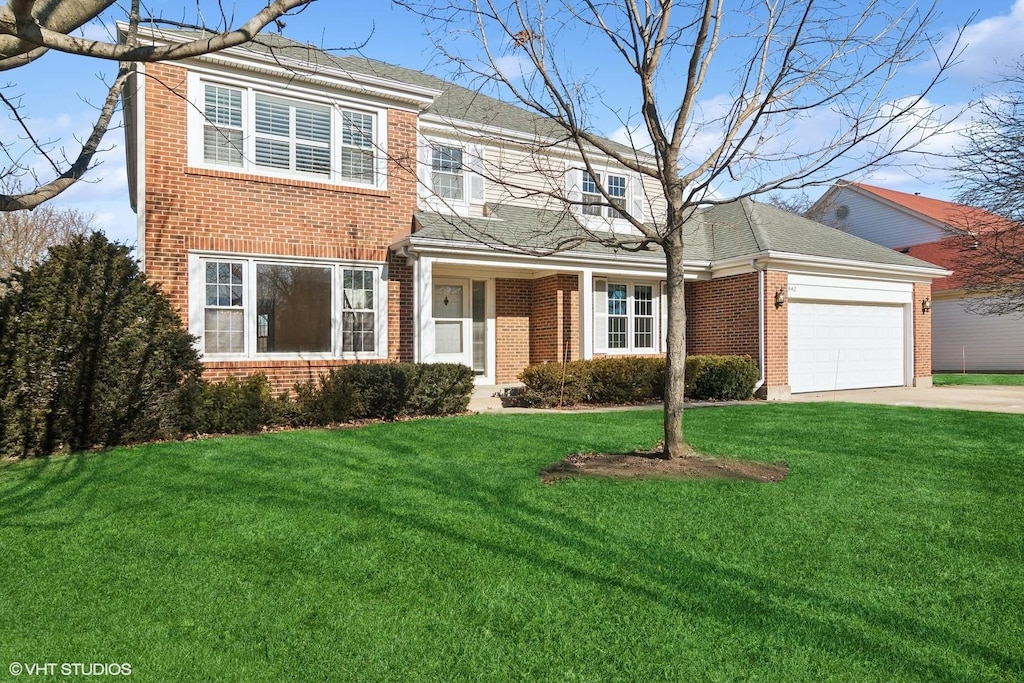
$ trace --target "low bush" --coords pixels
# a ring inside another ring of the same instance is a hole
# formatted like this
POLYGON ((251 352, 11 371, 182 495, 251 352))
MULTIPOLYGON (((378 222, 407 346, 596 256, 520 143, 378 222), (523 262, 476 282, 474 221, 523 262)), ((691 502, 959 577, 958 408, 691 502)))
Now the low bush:
POLYGON ((622 358, 605 358, 592 361, 589 373, 588 402, 602 404, 625 404, 646 403, 663 400, 664 393, 666 363, 664 358, 626 357, 622 358))
POLYGON ((473 371, 465 365, 447 363, 411 365, 413 375, 409 383, 409 392, 405 411, 406 415, 445 415, 461 413, 467 409, 473 389, 473 371))
POLYGON ((591 361, 573 361, 566 364, 551 363, 529 366, 520 373, 519 378, 524 384, 523 390, 515 395, 516 400, 523 405, 545 407, 569 406, 588 401, 589 395, 591 361))
POLYGON ((202 382, 196 400, 193 431, 204 433, 238 433, 253 432, 268 427, 291 424, 295 418, 293 402, 286 396, 274 398, 270 384, 265 375, 258 373, 241 378, 230 377, 220 383, 202 382))
POLYGON ((473 387, 473 373, 469 367, 453 364, 373 363, 356 364, 335 368, 313 381, 295 385, 292 396, 288 394, 273 397, 270 383, 264 375, 256 374, 241 378, 231 378, 219 383, 200 383, 194 400, 195 418, 191 431, 210 433, 231 433, 252 432, 275 426, 324 426, 366 419, 390 420, 400 417, 448 415, 466 411, 473 387))
MULTIPOLYGON (((520 404, 548 407, 577 405, 581 403, 602 404, 636 404, 662 401, 664 397, 666 363, 664 358, 638 357, 624 357, 573 361, 564 365, 556 363, 529 366, 519 376, 525 387, 515 395, 520 404)), ((759 375, 756 363, 747 356, 714 356, 692 355, 686 361, 686 397, 695 400, 741 400, 750 398, 759 375)))
POLYGON ((694 355, 687 357, 685 371, 685 395, 692 400, 745 400, 750 399, 759 376, 759 370, 754 360, 748 356, 694 355))

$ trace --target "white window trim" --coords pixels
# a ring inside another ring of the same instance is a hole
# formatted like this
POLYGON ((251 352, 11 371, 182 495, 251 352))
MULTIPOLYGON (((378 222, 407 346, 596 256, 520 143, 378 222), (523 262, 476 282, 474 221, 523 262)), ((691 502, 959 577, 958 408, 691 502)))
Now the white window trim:
POLYGON ((605 323, 593 325, 595 335, 602 330, 605 338, 601 340, 595 339, 593 345, 596 352, 608 355, 621 355, 656 354, 664 351, 664 343, 662 339, 662 312, 664 308, 664 301, 659 281, 655 280, 636 280, 611 276, 594 277, 595 284, 594 291, 603 291, 606 295, 601 299, 595 299, 594 312, 596 318, 603 318, 605 323), (623 348, 610 348, 609 343, 609 328, 607 322, 609 317, 607 291, 614 285, 623 285, 627 286, 626 309, 627 328, 626 332, 627 346, 623 348), (652 345, 648 347, 639 347, 635 345, 636 320, 634 291, 636 286, 646 286, 651 288, 652 302, 652 312, 650 318, 652 322, 652 345), (596 281, 604 281, 603 290, 596 281), (603 310, 597 310, 597 305, 603 305, 603 310))
POLYGON ((335 360, 379 360, 388 358, 388 276, 386 264, 379 262, 345 261, 310 258, 306 259, 221 252, 190 252, 188 258, 189 280, 189 332, 197 338, 196 349, 206 361, 307 360, 320 361, 335 360), (331 352, 272 352, 258 353, 256 336, 257 316, 255 296, 256 280, 256 265, 274 265, 328 267, 332 269, 331 336, 331 352), (229 262, 243 262, 243 287, 244 353, 205 354, 205 266, 208 261, 229 262), (375 348, 373 352, 342 352, 342 277, 344 269, 371 270, 375 272, 374 302, 375 348))
MULTIPOLYGON (((593 167, 594 174, 606 179, 609 175, 626 178, 626 193, 624 199, 624 210, 632 216, 642 219, 646 218, 643 199, 644 195, 643 183, 640 176, 625 169, 602 165, 593 167)), ((588 229, 599 230, 601 229, 635 233, 635 229, 629 220, 607 206, 602 207, 602 215, 598 216, 585 214, 583 204, 576 204, 571 207, 573 212, 588 229), (614 215, 608 216, 609 210, 614 215)), ((570 163, 567 167, 566 176, 568 184, 568 199, 573 202, 581 202, 584 196, 583 187, 583 177, 587 170, 581 163, 570 163)))
POLYGON ((290 87, 277 87, 271 83, 190 71, 187 80, 188 95, 187 136, 188 163, 190 167, 315 183, 383 190, 387 190, 388 109, 384 106, 329 96, 313 91, 290 87), (282 101, 300 104, 327 105, 331 110, 331 172, 329 176, 255 165, 255 97, 257 93, 282 101), (205 91, 206 84, 242 91, 243 163, 241 167, 210 163, 204 159, 205 91), (342 114, 344 110, 374 115, 374 183, 362 183, 341 178, 342 114))
POLYGON ((419 188, 418 193, 422 206, 429 210, 444 213, 454 213, 458 215, 469 215, 471 206, 482 206, 486 200, 486 184, 483 167, 486 148, 481 143, 436 136, 426 136, 420 135, 418 139, 419 188), (433 193, 433 149, 440 146, 462 149, 462 171, 463 191, 461 200, 445 199, 433 193))

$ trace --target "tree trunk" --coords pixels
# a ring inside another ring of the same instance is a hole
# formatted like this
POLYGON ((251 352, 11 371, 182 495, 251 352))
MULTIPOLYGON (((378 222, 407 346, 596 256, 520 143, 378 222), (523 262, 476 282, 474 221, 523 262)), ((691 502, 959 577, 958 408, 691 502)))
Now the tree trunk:
POLYGON ((683 242, 681 231, 677 230, 671 232, 662 245, 666 257, 667 273, 667 303, 668 309, 667 322, 666 377, 664 403, 664 457, 669 458, 692 456, 694 452, 685 442, 683 427, 686 345, 686 317, 684 287, 683 242))

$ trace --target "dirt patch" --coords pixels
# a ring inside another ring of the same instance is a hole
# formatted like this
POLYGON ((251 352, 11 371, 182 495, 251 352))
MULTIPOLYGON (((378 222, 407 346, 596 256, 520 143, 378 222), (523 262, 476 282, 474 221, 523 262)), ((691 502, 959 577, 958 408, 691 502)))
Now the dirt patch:
POLYGON ((575 454, 540 472, 540 478, 545 483, 550 484, 561 479, 584 476, 621 479, 667 478, 688 480, 709 479, 720 479, 759 482, 778 482, 784 479, 789 471, 786 463, 765 463, 727 458, 706 457, 697 454, 669 459, 665 459, 659 446, 650 451, 635 451, 631 453, 601 454, 591 453, 575 454))

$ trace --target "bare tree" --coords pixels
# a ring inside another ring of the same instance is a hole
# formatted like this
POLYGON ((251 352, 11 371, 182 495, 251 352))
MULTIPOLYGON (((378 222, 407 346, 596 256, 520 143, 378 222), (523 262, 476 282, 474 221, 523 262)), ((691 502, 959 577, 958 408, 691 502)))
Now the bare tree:
POLYGON ((438 25, 435 43, 464 79, 476 79, 480 88, 509 97, 547 122, 547 130, 539 130, 532 158, 542 160, 551 151, 567 151, 598 185, 586 199, 563 178, 542 192, 515 179, 524 175, 523 168, 490 168, 485 171, 519 198, 543 194, 546 202, 579 212, 599 194, 603 205, 628 219, 634 234, 589 231, 585 238, 622 250, 661 249, 667 270, 667 372, 664 425, 666 458, 690 454, 682 429, 685 348, 684 245, 688 221, 699 219, 700 206, 826 183, 884 162, 893 162, 938 131, 924 97, 954 61, 958 48, 939 54, 938 37, 930 34, 934 8, 905 7, 905 3, 790 0, 605 1, 537 0, 409 0, 402 2, 438 25), (651 221, 624 210, 597 171, 608 160, 644 178, 651 221), (919 92, 909 97, 893 91, 896 72, 927 57, 934 60, 932 74, 919 92), (635 97, 631 108, 608 111, 601 82, 625 76, 635 97), (630 137, 630 145, 615 144, 599 133, 596 124, 598 113, 615 115, 630 137), (573 46, 585 43, 590 57, 583 65, 563 56, 573 46), (728 104, 716 109, 712 96, 728 92, 728 104))
POLYGON ((66 243, 73 235, 86 235, 94 230, 93 216, 73 208, 46 205, 31 211, 25 210, 0 213, 0 277, 19 269, 27 269, 43 258, 50 247, 66 243))
POLYGON ((809 196, 806 192, 801 191, 799 194, 785 194, 777 192, 769 194, 766 199, 766 203, 799 216, 806 216, 813 203, 809 196))
POLYGON ((235 25, 233 13, 217 3, 219 20, 216 27, 207 26, 200 13, 192 23, 142 16, 139 0, 132 0, 123 12, 129 26, 127 40, 119 42, 112 36, 108 42, 74 35, 87 23, 112 21, 115 5, 112 0, 9 0, 0 10, 0 72, 17 69, 46 56, 51 51, 118 63, 118 69, 108 88, 90 133, 81 144, 77 154, 66 155, 58 141, 43 139, 33 133, 28 117, 24 115, 21 97, 11 93, 17 84, 9 84, 0 90, 0 104, 20 129, 23 144, 0 143, 0 150, 7 157, 0 176, 8 182, 17 181, 30 186, 20 193, 0 193, 0 211, 14 211, 33 208, 55 197, 79 180, 93 167, 95 156, 116 112, 121 91, 133 62, 152 62, 182 59, 218 51, 250 41, 267 25, 308 6, 315 0, 274 0, 267 2, 247 19, 235 25), (202 36, 192 41, 171 45, 138 45, 137 34, 140 24, 152 27, 169 26, 204 30, 202 36))
POLYGON ((967 142, 957 151, 958 165, 953 169, 958 187, 957 199, 965 207, 953 221, 959 232, 954 263, 958 284, 978 296, 969 300, 969 308, 983 314, 1024 314, 1024 60, 1020 60, 996 85, 998 93, 975 102, 976 121, 962 132, 967 142))

